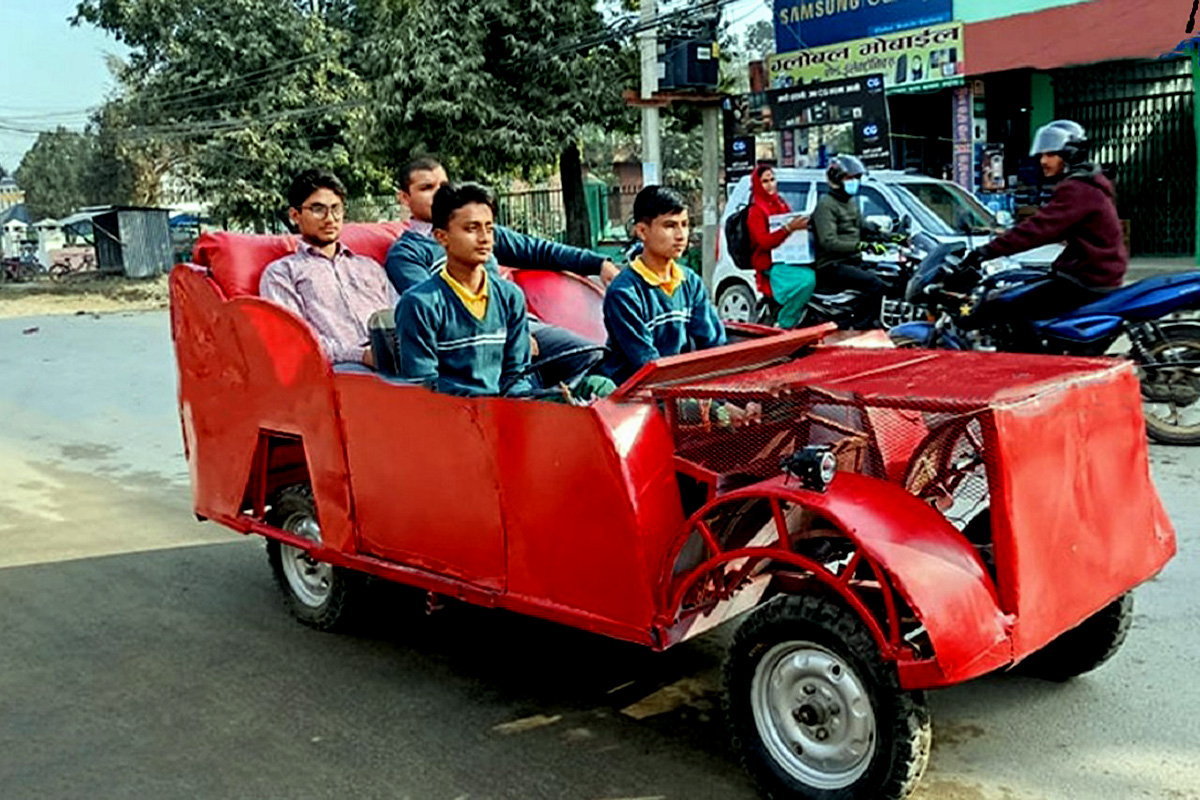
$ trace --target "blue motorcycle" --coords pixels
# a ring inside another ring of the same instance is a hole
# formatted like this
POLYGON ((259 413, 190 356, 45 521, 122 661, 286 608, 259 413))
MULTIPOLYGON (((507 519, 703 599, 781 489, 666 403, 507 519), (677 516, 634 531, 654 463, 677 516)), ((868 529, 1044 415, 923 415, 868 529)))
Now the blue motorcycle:
POLYGON ((931 321, 907 322, 888 331, 896 346, 967 350, 990 350, 1084 356, 1113 355, 1131 360, 1137 364, 1148 434, 1155 441, 1170 444, 1200 444, 1200 322, 1168 318, 1180 312, 1200 308, 1200 271, 1148 278, 1115 290, 1098 300, 1057 318, 1037 321, 1017 320, 1005 314, 1005 306, 1047 279, 1047 272, 1017 267, 992 273, 961 263, 966 249, 960 245, 934 245, 909 280, 905 294, 907 302, 927 311, 931 321))

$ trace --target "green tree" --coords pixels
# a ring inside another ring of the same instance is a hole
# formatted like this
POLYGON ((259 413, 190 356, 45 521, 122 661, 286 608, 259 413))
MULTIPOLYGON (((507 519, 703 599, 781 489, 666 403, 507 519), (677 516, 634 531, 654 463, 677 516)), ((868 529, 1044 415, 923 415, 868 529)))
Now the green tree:
POLYGON ((196 188, 219 217, 260 228, 285 206, 284 193, 291 176, 308 166, 323 165, 334 169, 357 195, 378 192, 386 185, 386 174, 372 166, 361 148, 367 118, 365 85, 342 59, 350 44, 350 35, 327 24, 323 15, 301 0, 80 0, 75 21, 91 23, 113 34, 132 51, 119 77, 126 88, 119 112, 120 142, 112 145, 143 165, 136 174, 144 176, 181 164, 195 177, 196 188))
POLYGON ((30 150, 26 152, 14 177, 26 193, 26 202, 31 217, 35 219, 64 217, 83 205, 89 205, 92 199, 88 188, 87 175, 93 161, 96 148, 96 140, 92 134, 75 132, 59 127, 56 131, 40 133, 30 150))
POLYGON ((591 0, 412 0, 379 5, 373 30, 390 33, 372 38, 366 47, 364 60, 372 89, 373 138, 384 161, 396 166, 417 152, 436 152, 458 173, 487 178, 554 165, 564 148, 577 143, 585 124, 628 125, 629 113, 621 100, 621 90, 632 83, 634 64, 632 49, 616 41, 579 48, 580 43, 599 42, 609 32, 591 0))

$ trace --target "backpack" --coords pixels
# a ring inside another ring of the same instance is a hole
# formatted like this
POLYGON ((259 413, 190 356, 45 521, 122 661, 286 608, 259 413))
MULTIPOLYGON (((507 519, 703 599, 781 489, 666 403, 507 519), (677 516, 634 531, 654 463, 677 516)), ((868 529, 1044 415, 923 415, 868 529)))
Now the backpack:
POLYGON ((725 225, 726 244, 730 257, 737 268, 744 270, 753 270, 752 262, 753 246, 748 227, 749 204, 736 212, 727 219, 725 225))

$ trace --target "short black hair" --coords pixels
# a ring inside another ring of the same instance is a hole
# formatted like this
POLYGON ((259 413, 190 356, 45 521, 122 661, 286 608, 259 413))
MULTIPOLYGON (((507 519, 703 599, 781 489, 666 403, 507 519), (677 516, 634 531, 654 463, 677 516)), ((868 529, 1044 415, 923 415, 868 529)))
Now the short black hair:
POLYGON ((469 204, 477 203, 488 206, 495 216, 497 209, 495 196, 490 189, 476 183, 450 184, 443 185, 434 195, 431 213, 433 229, 447 230, 450 219, 455 211, 469 204))
POLYGON ((435 157, 428 155, 415 157, 402 166, 398 174, 399 188, 403 191, 408 191, 412 180, 412 174, 417 171, 431 171, 443 166, 435 157))
POLYGON ((324 188, 336 193, 344 202, 347 194, 346 187, 332 171, 322 168, 311 168, 303 171, 294 178, 288 190, 287 195, 289 206, 299 211, 310 196, 319 189, 324 188))
POLYGON ((649 223, 658 217, 668 214, 676 214, 687 210, 686 201, 678 191, 667 187, 656 185, 651 185, 643 188, 636 196, 633 207, 633 217, 635 223, 649 223))

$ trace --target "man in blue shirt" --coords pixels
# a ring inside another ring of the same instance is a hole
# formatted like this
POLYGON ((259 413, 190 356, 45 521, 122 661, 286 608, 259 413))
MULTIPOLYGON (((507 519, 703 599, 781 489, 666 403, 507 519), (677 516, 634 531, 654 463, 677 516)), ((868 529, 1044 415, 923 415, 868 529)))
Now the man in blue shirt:
MULTIPOLYGON (((398 200, 410 210, 411 218, 408 229, 391 245, 386 258, 385 269, 393 285, 401 295, 436 272, 444 250, 434 237, 432 227, 432 205, 436 191, 449 182, 442 164, 430 157, 421 157, 410 162, 401 170, 398 200)), ((598 275, 606 286, 619 274, 618 268, 602 255, 518 233, 497 224, 494 228, 494 256, 487 264, 488 269, 495 271, 498 261, 506 266, 516 268, 567 271, 582 275, 598 275)))
POLYGON ((699 276, 679 266, 676 260, 685 251, 688 240, 688 213, 683 199, 676 191, 660 186, 647 186, 636 196, 634 206, 635 234, 643 243, 643 253, 609 286, 604 303, 604 314, 610 352, 603 365, 606 372, 618 384, 626 380, 646 364, 661 357, 722 345, 726 342, 725 330, 699 276))
POLYGON ((533 391, 529 380, 530 344, 524 294, 514 283, 502 280, 486 266, 493 261, 495 198, 486 188, 471 183, 460 186, 447 185, 437 190, 431 209, 433 235, 445 254, 444 266, 432 276, 403 293, 395 315, 400 345, 400 378, 447 393, 472 396, 487 395, 522 396, 533 391))

